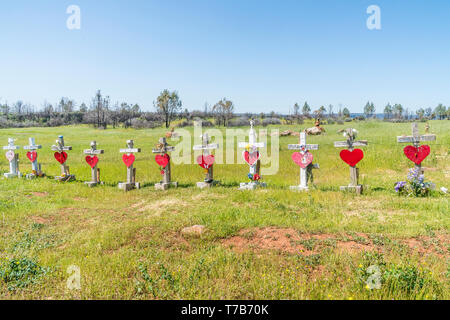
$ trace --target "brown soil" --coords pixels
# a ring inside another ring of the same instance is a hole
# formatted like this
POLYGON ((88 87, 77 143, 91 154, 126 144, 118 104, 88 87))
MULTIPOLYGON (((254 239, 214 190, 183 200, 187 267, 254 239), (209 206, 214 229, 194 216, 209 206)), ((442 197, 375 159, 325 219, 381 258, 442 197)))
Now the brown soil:
MULTIPOLYGON (((307 256, 320 253, 327 248, 331 248, 337 251, 355 253, 363 251, 384 251, 386 246, 374 244, 368 235, 359 233, 351 235, 343 234, 313 234, 299 233, 296 229, 288 228, 267 227, 241 230, 238 235, 222 240, 222 244, 238 252, 252 251, 271 250, 279 251, 291 254, 299 254, 307 256)), ((447 248, 450 243, 449 235, 440 235, 435 238, 423 237, 397 240, 399 243, 404 245, 412 251, 422 254, 433 254, 439 256, 448 256, 447 248)))

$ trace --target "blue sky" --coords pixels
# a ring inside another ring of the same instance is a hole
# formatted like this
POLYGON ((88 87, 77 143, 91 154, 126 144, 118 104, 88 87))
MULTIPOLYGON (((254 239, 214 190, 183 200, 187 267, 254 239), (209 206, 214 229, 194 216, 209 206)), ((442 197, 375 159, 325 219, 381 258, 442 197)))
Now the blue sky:
POLYGON ((82 0, 17 0, 1 2, 0 7, 0 100, 12 103, 19 99, 40 107, 46 101, 54 104, 62 96, 72 98, 78 103, 89 102, 98 88, 113 101, 139 103, 144 110, 153 110, 153 102, 163 89, 178 90, 185 108, 202 110, 205 102, 213 104, 225 96, 233 101, 238 112, 288 112, 295 102, 303 104, 306 99, 313 108, 329 104, 346 106, 353 112, 361 112, 367 100, 373 101, 379 113, 387 103, 401 103, 412 111, 420 107, 435 107, 439 102, 450 106, 450 1, 426 0, 279 0, 166 0, 162 1, 82 0), (382 30, 367 30, 367 7, 373 3, 381 8, 382 30), (67 30, 67 7, 73 4, 81 8, 81 30, 67 30))

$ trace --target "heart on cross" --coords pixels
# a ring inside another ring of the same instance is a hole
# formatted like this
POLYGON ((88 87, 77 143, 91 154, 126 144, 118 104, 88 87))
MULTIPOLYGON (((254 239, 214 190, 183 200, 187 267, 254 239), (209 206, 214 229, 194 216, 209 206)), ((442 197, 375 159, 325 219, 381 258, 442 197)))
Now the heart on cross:
POLYGON ((13 151, 9 150, 10 151, 7 151, 5 155, 8 161, 11 162, 15 157, 15 153, 13 151))
POLYGON ((37 157, 37 152, 35 151, 31 151, 33 152, 27 152, 26 156, 27 156, 28 159, 32 162, 36 161, 37 157))
POLYGON ((248 151, 244 151, 243 153, 243 157, 245 161, 248 165, 252 166, 259 160, 260 156, 259 150, 251 153, 248 151))
POLYGON ((61 165, 65 163, 68 157, 68 154, 67 153, 63 151, 64 152, 55 152, 54 155, 55 158, 61 165))
POLYGON ((214 155, 209 155, 205 156, 203 155, 199 155, 201 156, 197 157, 197 162, 201 168, 208 169, 214 164, 215 158, 214 160, 214 155))
POLYGON ((164 168, 168 165, 170 160, 170 156, 167 154, 163 154, 165 155, 156 155, 155 160, 156 162, 160 167, 164 168))
POLYGON ((419 165, 427 158, 430 153, 430 147, 427 145, 423 145, 418 148, 417 148, 413 146, 408 146, 404 148, 404 153, 408 159, 415 163, 415 164, 419 165))
POLYGON ((127 167, 128 168, 132 166, 135 160, 135 156, 132 154, 125 154, 122 156, 122 160, 127 167))
POLYGON ((292 154, 292 160, 298 165, 302 168, 304 169, 309 166, 312 162, 314 157, 313 156, 311 153, 307 152, 306 152, 303 154, 299 152, 296 152, 292 154))
POLYGON ((340 154, 341 159, 345 162, 352 167, 354 167, 364 158, 364 154, 362 150, 360 149, 354 149, 353 151, 347 150, 342 150, 340 154))
POLYGON ((85 160, 90 167, 93 168, 97 165, 99 160, 97 156, 87 156, 86 155, 85 160))

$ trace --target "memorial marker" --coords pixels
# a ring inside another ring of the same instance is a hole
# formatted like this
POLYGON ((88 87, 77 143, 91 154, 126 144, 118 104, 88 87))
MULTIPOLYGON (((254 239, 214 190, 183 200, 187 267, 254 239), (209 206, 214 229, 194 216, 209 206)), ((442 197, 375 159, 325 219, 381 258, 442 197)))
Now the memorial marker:
POLYGON ((347 186, 341 186, 340 189, 343 190, 355 190, 357 194, 362 194, 363 190, 363 186, 359 184, 359 170, 356 166, 364 157, 364 152, 360 149, 354 149, 354 147, 359 146, 367 146, 368 142, 365 140, 355 141, 358 132, 354 129, 350 128, 344 131, 344 136, 347 137, 347 141, 339 141, 334 143, 334 146, 338 148, 347 148, 348 150, 341 151, 340 156, 343 161, 347 163, 350 167, 350 184, 347 186))
POLYGON ((89 149, 84 150, 84 154, 86 154, 85 160, 87 164, 91 167, 91 181, 87 182, 85 182, 89 187, 93 187, 99 184, 103 184, 104 183, 100 181, 100 170, 97 166, 99 161, 98 156, 99 154, 103 154, 104 150, 97 149, 97 145, 96 141, 92 141, 90 145, 91 148, 89 149))
POLYGON ((43 147, 40 145, 36 145, 35 143, 35 139, 31 137, 29 139, 29 145, 24 147, 25 150, 29 150, 26 155, 29 160, 30 160, 32 167, 32 173, 27 174, 26 177, 28 179, 33 179, 37 177, 43 177, 46 175, 42 172, 41 168, 41 164, 37 162, 38 155, 37 150, 41 149, 43 147))
POLYGON ((420 173, 423 173, 423 170, 420 164, 427 158, 431 151, 431 148, 427 145, 420 145, 421 141, 436 141, 436 135, 432 134, 419 135, 418 123, 412 123, 412 136, 397 136, 397 143, 413 143, 413 146, 406 146, 404 149, 404 153, 408 159, 415 163, 416 170, 418 168, 420 173))
POLYGON ((160 190, 166 190, 170 187, 177 187, 179 183, 171 181, 171 170, 170 157, 168 153, 175 150, 174 146, 169 146, 166 141, 165 137, 159 139, 159 142, 154 150, 152 148, 152 152, 158 154, 155 156, 155 160, 160 167, 160 171, 162 176, 163 176, 163 180, 159 183, 155 184, 155 189, 160 190))
POLYGON ((218 149, 220 145, 216 144, 209 144, 209 137, 207 133, 202 135, 202 145, 195 145, 192 150, 202 150, 202 154, 196 160, 200 167, 202 167, 205 171, 206 176, 203 182, 197 182, 197 187, 202 188, 208 188, 218 183, 219 182, 214 180, 213 173, 214 155, 210 154, 210 150, 218 149))
POLYGON ((8 173, 4 173, 4 177, 9 178, 21 177, 22 175, 20 171, 19 170, 19 154, 14 151, 20 149, 20 147, 15 145, 14 143, 14 139, 10 138, 8 138, 8 145, 3 147, 3 150, 7 150, 6 155, 5 153, 6 158, 9 162, 10 166, 10 172, 8 173))
POLYGON ((64 151, 68 151, 72 150, 72 146, 66 146, 64 142, 64 138, 62 135, 58 137, 58 140, 56 140, 56 145, 51 146, 51 150, 56 151, 54 154, 55 159, 61 164, 61 176, 56 176, 55 179, 62 182, 66 182, 75 180, 75 176, 71 174, 70 175, 70 171, 69 166, 66 165, 66 160, 67 162, 68 154, 64 151))
POLYGON ((125 191, 129 191, 133 189, 140 189, 140 183, 136 182, 136 168, 132 167, 135 161, 135 157, 134 153, 140 153, 142 149, 134 147, 134 140, 127 140, 127 149, 120 149, 120 153, 123 153, 122 160, 127 167, 127 182, 118 184, 118 188, 125 191))
POLYGON ((240 142, 239 145, 240 148, 246 148, 243 152, 243 157, 245 161, 249 166, 249 171, 248 178, 252 181, 247 183, 240 183, 240 190, 253 190, 259 187, 266 187, 266 183, 260 182, 261 178, 260 171, 260 154, 257 148, 262 148, 266 146, 265 143, 257 143, 257 136, 255 131, 253 127, 255 121, 250 120, 251 127, 249 131, 249 142, 240 142))
POLYGON ((289 150, 301 150, 292 154, 292 158, 295 163, 300 167, 300 186, 291 186, 290 189, 300 191, 308 191, 308 181, 313 182, 313 169, 319 169, 319 165, 312 163, 314 158, 312 154, 308 150, 318 150, 319 146, 316 144, 306 144, 306 132, 300 132, 300 139, 299 144, 289 144, 288 147, 289 150))

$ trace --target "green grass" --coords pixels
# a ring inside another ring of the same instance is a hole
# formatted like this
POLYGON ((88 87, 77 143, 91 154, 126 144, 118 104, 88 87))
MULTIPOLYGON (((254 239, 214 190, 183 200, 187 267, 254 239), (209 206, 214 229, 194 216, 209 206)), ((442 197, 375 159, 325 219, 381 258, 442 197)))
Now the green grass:
MULTIPOLYGON (((298 185, 298 168, 292 161, 286 145, 299 142, 297 137, 280 137, 280 167, 277 174, 263 177, 269 188, 252 192, 237 190, 238 183, 245 182, 248 168, 245 164, 216 164, 215 176, 223 185, 210 190, 198 190, 194 184, 203 179, 203 170, 196 165, 173 165, 173 180, 179 182, 181 187, 164 192, 154 190, 153 185, 161 178, 151 150, 165 129, 142 130, 122 129, 97 130, 87 127, 37 128, 0 130, 0 142, 6 145, 8 137, 15 137, 19 146, 27 145, 29 136, 44 147, 39 152, 39 159, 47 176, 60 174, 59 164, 54 160, 50 147, 61 133, 73 148, 69 153, 68 165, 79 181, 71 183, 58 183, 52 179, 27 180, 23 179, 8 180, 0 179, 0 298, 9 299, 349 299, 449 299, 449 197, 437 191, 427 198, 399 198, 392 189, 395 181, 404 180, 411 164, 402 153, 403 145, 396 143, 396 136, 411 133, 411 124, 392 124, 380 122, 358 122, 350 124, 360 132, 358 138, 369 141, 364 160, 358 165, 362 183, 371 187, 361 196, 340 192, 338 187, 349 183, 349 169, 340 159, 333 142, 344 139, 337 131, 350 125, 327 125, 327 135, 309 138, 308 143, 318 143, 321 149, 313 152, 320 169, 314 171, 314 186, 309 193, 290 192, 289 185, 298 185), (269 249, 248 244, 239 250, 224 244, 225 240, 243 233, 242 240, 250 243, 259 229, 267 227, 294 230, 303 238, 295 244, 315 252, 311 254, 269 249), (127 139, 134 139, 136 147, 143 148, 136 161, 137 179, 144 187, 128 193, 118 190, 117 183, 126 180, 126 171, 119 152, 127 139), (100 158, 101 177, 105 185, 90 189, 82 182, 90 179, 90 169, 83 159, 83 152, 94 138, 105 153, 100 158), (66 271, 70 265, 79 266, 81 274, 81 290, 68 290, 66 284, 70 275, 66 271), (366 269, 372 265, 378 266, 381 273, 381 289, 368 290, 365 283, 370 276, 366 269), (204 225, 207 231, 201 238, 185 237, 179 232, 182 228, 198 224, 204 225), (363 250, 339 250, 339 243, 348 244, 351 240, 363 250), (328 240, 311 240, 305 236, 314 234, 332 237, 328 240), (408 248, 405 243, 415 240, 423 251, 408 248)), ((448 152, 450 141, 450 123, 446 121, 431 121, 431 131, 437 135, 437 141, 430 143, 432 152, 424 162, 427 180, 448 188, 450 172, 448 152)), ((20 150, 21 170, 24 174, 31 170, 23 150, 20 150)), ((0 160, 0 174, 8 171, 7 160, 2 156, 0 160)), ((267 129, 297 130, 300 126, 280 126, 267 129)))

